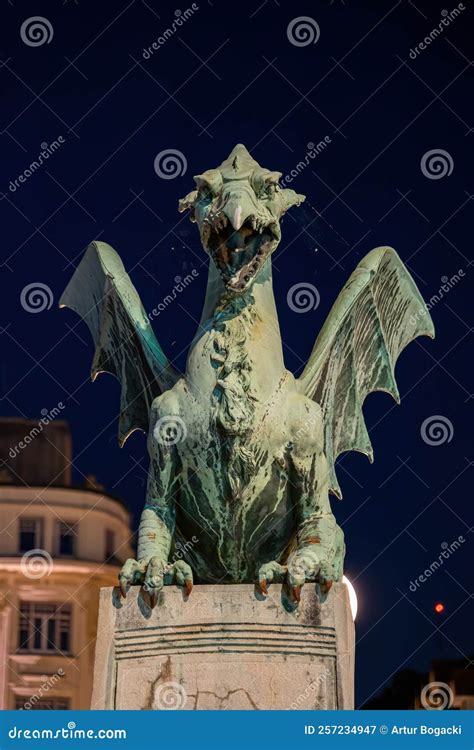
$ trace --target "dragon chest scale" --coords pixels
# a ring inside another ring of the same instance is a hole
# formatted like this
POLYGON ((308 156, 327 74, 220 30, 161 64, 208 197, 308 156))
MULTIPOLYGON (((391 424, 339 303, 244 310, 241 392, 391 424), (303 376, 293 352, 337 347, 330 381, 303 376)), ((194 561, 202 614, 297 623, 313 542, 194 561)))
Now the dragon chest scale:
POLYGON ((135 428, 147 431, 150 462, 146 500, 139 527, 137 558, 126 561, 118 578, 124 596, 129 585, 143 585, 153 606, 163 585, 175 582, 190 593, 193 583, 258 582, 263 595, 272 582, 284 582, 296 606, 304 582, 314 582, 323 600, 333 582, 342 579, 345 538, 332 513, 329 495, 342 497, 335 471, 336 458, 344 451, 358 450, 372 459, 372 450, 361 407, 368 393, 381 390, 400 400, 393 370, 400 352, 418 335, 434 336, 433 325, 415 283, 395 251, 389 247, 376 247, 359 263, 339 295, 317 339, 303 373, 297 380, 285 367, 272 285, 271 256, 281 240, 280 219, 286 211, 302 202, 305 197, 279 185, 281 174, 261 167, 240 143, 222 164, 195 177, 195 189, 180 201, 180 211, 189 211, 210 260, 206 297, 199 327, 191 345, 184 374, 179 373, 163 353, 135 289, 117 253, 107 243, 92 242, 59 302, 75 310, 88 324, 96 346, 91 376, 104 371, 114 374, 121 383, 119 438, 121 445, 135 428))

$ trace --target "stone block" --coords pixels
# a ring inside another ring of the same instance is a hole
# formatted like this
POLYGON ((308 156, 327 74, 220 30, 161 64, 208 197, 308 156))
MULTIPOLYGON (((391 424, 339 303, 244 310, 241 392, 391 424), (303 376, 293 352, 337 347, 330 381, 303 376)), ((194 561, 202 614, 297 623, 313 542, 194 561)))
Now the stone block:
POLYGON ((313 586, 304 585, 300 606, 292 612, 286 609, 281 587, 273 584, 266 599, 251 584, 211 585, 196 585, 187 601, 179 588, 165 587, 157 606, 151 610, 137 587, 133 587, 125 600, 119 598, 117 589, 103 588, 101 592, 94 675, 92 709, 189 710, 276 709, 353 709, 354 677, 354 631, 347 589, 343 583, 333 586, 324 604, 320 604, 313 586))

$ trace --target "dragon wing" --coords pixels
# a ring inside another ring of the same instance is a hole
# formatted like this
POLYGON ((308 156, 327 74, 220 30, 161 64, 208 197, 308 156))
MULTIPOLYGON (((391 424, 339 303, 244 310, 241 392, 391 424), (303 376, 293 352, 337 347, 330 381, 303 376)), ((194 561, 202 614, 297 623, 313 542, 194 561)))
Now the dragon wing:
POLYGON ((91 371, 92 381, 102 372, 108 372, 117 377, 121 384, 121 397, 119 427, 119 440, 121 447, 136 428, 148 432, 150 407, 154 398, 173 386, 180 376, 168 361, 155 336, 136 290, 124 268, 122 261, 113 248, 106 243, 95 241, 89 245, 85 255, 60 299, 60 307, 69 307, 79 314, 88 325, 96 347, 91 371))
POLYGON ((406 345, 420 335, 435 336, 433 323, 413 279, 395 251, 389 247, 381 247, 373 250, 360 262, 338 297, 317 339, 307 364, 298 382, 300 390, 307 396, 315 400, 322 408, 325 448, 330 473, 329 482, 330 491, 341 499, 342 495, 336 476, 335 465, 337 457, 345 451, 360 451, 373 460, 373 453, 362 410, 363 402, 368 394, 375 391, 384 391, 391 394, 398 404, 399 396, 394 374, 397 358, 406 345))

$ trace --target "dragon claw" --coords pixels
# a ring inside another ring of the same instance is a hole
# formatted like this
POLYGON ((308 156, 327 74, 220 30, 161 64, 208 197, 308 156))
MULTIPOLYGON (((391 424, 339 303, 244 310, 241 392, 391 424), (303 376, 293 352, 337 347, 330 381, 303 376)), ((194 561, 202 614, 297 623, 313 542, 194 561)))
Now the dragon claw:
POLYGON ((150 593, 150 606, 152 610, 156 605, 158 600, 158 591, 153 589, 150 593))
POLYGON ((328 594, 332 586, 333 582, 332 580, 327 580, 329 581, 320 581, 319 585, 321 590, 324 595, 328 594))
POLYGON ((122 598, 126 598, 127 592, 127 590, 125 582, 121 581, 120 580, 119 585, 121 596, 122 598))
POLYGON ((273 583, 284 582, 287 571, 287 567, 275 561, 271 561, 271 562, 263 564, 258 571, 258 588, 263 596, 268 596, 268 585, 273 583))
POLYGON ((192 581, 188 580, 185 582, 185 586, 186 596, 189 597, 192 591, 193 585, 192 581))
POLYGON ((293 600, 299 603, 301 599, 301 593, 302 587, 301 585, 299 586, 295 586, 291 588, 291 593, 293 600))

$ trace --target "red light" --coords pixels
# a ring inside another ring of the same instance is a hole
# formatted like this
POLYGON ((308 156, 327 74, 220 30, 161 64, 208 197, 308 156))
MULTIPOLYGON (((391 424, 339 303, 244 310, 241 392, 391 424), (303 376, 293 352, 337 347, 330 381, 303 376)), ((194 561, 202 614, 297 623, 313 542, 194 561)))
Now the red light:
POLYGON ((435 604, 434 609, 437 614, 441 614, 444 610, 445 608, 443 603, 439 602, 435 604))

